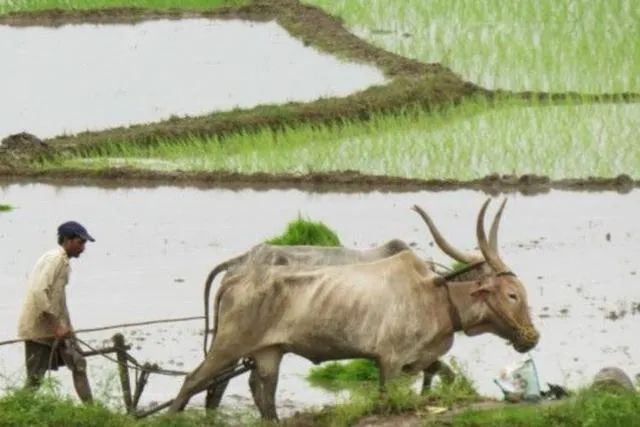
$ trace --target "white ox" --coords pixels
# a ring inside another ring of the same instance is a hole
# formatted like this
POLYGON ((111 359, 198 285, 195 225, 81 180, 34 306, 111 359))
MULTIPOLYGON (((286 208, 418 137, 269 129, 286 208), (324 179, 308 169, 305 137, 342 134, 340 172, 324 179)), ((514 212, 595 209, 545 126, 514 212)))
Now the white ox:
POLYGON ((439 276, 411 250, 405 250, 391 257, 370 263, 323 267, 249 266, 226 278, 232 285, 220 289, 216 336, 207 357, 194 372, 188 375, 170 410, 174 412, 183 409, 191 396, 207 388, 218 374, 241 358, 250 357, 256 361, 256 375, 251 376, 251 388, 262 417, 276 419, 275 394, 280 362, 284 353, 292 352, 317 363, 328 360, 367 358, 378 363, 381 384, 403 372, 415 373, 428 367, 451 348, 455 331, 463 331, 469 335, 491 332, 511 341, 516 350, 523 352, 533 348, 538 340, 538 334, 530 320, 525 289, 487 242, 483 225, 488 199, 479 212, 476 231, 479 247, 491 270, 490 274, 478 280, 452 283, 439 276))
MULTIPOLYGON (((340 265, 371 262, 392 256, 410 248, 404 241, 393 239, 380 246, 365 250, 357 250, 341 247, 324 247, 299 245, 293 246, 285 246, 266 244, 258 244, 245 253, 218 264, 209 274, 205 283, 204 299, 205 331, 209 331, 209 303, 211 287, 217 275, 223 272, 232 275, 239 269, 252 265, 268 265, 309 266, 340 265)), ((474 279, 490 272, 490 267, 487 266, 481 253, 465 253, 455 248, 445 239, 429 216, 423 209, 416 205, 412 208, 421 216, 432 234, 437 245, 448 255, 457 261, 472 267, 462 274, 456 273, 451 280, 474 279)), ((453 382, 455 374, 447 364, 437 360, 423 372, 422 394, 430 389, 434 375, 440 375, 444 382, 453 382)), ((206 405, 208 409, 218 408, 229 381, 222 381, 207 390, 206 405)), ((497 228, 506 202, 506 198, 495 217, 490 231, 489 242, 492 248, 497 248, 497 228)), ((217 296, 224 294, 224 288, 236 281, 223 281, 217 296)), ((204 353, 206 357, 208 342, 208 333, 204 333, 204 353)), ((219 302, 217 298, 215 305, 217 310, 219 302)))

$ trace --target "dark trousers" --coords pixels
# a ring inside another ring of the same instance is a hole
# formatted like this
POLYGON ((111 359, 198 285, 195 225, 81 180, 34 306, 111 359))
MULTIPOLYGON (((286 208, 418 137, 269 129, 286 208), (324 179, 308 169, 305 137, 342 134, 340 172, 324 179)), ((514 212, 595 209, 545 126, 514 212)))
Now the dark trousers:
POLYGON ((48 370, 57 370, 61 366, 66 366, 72 371, 75 389, 80 399, 84 402, 88 402, 92 401, 92 395, 86 371, 86 360, 75 342, 71 339, 66 339, 55 344, 54 342, 48 343, 32 341, 25 341, 25 361, 27 377, 26 386, 33 389, 39 388, 45 375, 48 370))

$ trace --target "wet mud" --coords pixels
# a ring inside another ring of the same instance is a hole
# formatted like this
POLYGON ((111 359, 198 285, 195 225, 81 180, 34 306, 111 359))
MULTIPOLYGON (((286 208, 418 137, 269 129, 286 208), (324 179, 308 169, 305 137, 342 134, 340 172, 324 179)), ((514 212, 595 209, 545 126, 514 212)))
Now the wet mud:
POLYGON ((243 189, 297 189, 318 192, 334 192, 357 193, 378 191, 395 192, 410 192, 422 190, 437 191, 450 191, 458 189, 473 189, 494 195, 502 193, 543 194, 553 190, 586 191, 612 191, 624 194, 636 188, 640 188, 640 180, 635 180, 625 174, 614 177, 590 177, 582 179, 565 179, 553 180, 546 176, 532 175, 490 175, 476 180, 423 179, 363 174, 357 171, 340 171, 327 173, 283 174, 258 173, 246 174, 230 172, 181 172, 142 170, 121 167, 97 171, 71 170, 58 170, 39 172, 26 169, 20 169, 0 163, 0 183, 38 182, 69 186, 80 185, 91 185, 108 188, 121 187, 155 187, 167 185, 198 188, 243 189))

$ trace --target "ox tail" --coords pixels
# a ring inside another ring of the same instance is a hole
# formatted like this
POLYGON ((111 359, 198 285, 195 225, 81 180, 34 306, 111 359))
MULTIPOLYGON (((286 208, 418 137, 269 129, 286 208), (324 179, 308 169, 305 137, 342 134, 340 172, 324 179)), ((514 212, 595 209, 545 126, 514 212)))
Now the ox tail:
MULTIPOLYGON (((215 278, 220 272, 227 271, 229 268, 244 262, 247 256, 248 255, 244 254, 243 255, 230 259, 217 265, 208 275, 205 283, 204 298, 204 315, 205 319, 204 338, 204 345, 203 350, 206 357, 208 345, 209 323, 209 302, 211 286, 215 278)), ((214 323, 213 335, 217 327, 217 317, 214 323)), ((217 295, 216 300, 216 313, 219 299, 217 295)))

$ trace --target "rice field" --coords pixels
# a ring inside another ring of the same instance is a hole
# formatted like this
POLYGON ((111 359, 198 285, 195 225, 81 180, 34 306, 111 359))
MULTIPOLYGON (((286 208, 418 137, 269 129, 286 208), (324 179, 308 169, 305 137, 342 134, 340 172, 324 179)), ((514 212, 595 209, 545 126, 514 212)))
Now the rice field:
POLYGON ((189 10, 206 10, 226 6, 238 6, 248 4, 252 0, 4 0, 0 2, 0 14, 21 11, 19 12, 46 10, 54 9, 73 10, 89 10, 120 7, 132 7, 152 9, 170 9, 175 8, 189 10))
POLYGON ((278 132, 265 130, 252 134, 240 134, 225 138, 168 140, 147 148, 120 143, 115 143, 89 153, 83 158, 61 158, 40 165, 44 169, 61 167, 76 168, 103 168, 117 166, 127 166, 153 170, 212 171, 298 173, 355 170, 368 174, 408 177, 469 180, 492 174, 533 174, 546 175, 553 179, 582 178, 590 176, 611 177, 624 173, 636 178, 640 178, 640 149, 637 142, 637 130, 640 126, 640 106, 635 104, 532 105, 513 102, 492 108, 479 100, 435 113, 421 111, 408 111, 400 115, 377 115, 369 122, 348 122, 338 126, 301 126, 278 132))
MULTIPOLYGON (((338 125, 296 125, 277 132, 267 129, 222 137, 166 139, 149 148, 118 140, 77 157, 59 157, 42 162, 37 167, 44 171, 60 168, 97 170, 123 166, 160 171, 266 173, 294 173, 350 171, 411 178, 472 180, 493 174, 543 174, 553 179, 599 177, 613 177, 623 173, 639 179, 640 152, 635 131, 640 125, 640 108, 635 104, 588 104, 576 101, 555 105, 510 101, 494 106, 480 100, 470 100, 464 104, 434 112, 408 110, 400 114, 378 115, 366 122, 345 121, 338 125)), ((453 2, 445 0, 408 0, 384 2, 379 0, 303 0, 343 19, 351 31, 385 49, 426 62, 442 62, 464 78, 488 88, 536 91, 598 93, 640 92, 640 5, 631 0, 601 0, 500 2, 496 0, 453 2)), ((187 9, 239 4, 240 0, 212 2, 196 1, 141 0, 110 2, 94 0, 90 2, 64 2, 69 7, 136 6, 153 8, 178 7, 187 9)), ((0 6, 0 12, 9 7, 56 7, 53 0, 34 2, 11 2, 0 6)))
POLYGON ((488 88, 561 92, 570 91, 593 93, 618 92, 640 92, 640 6, 636 0, 576 0, 572 1, 532 0, 514 2, 497 0, 456 1, 440 0, 302 0, 343 18, 347 27, 357 35, 389 51, 425 62, 439 62, 447 66, 467 80, 488 88))

